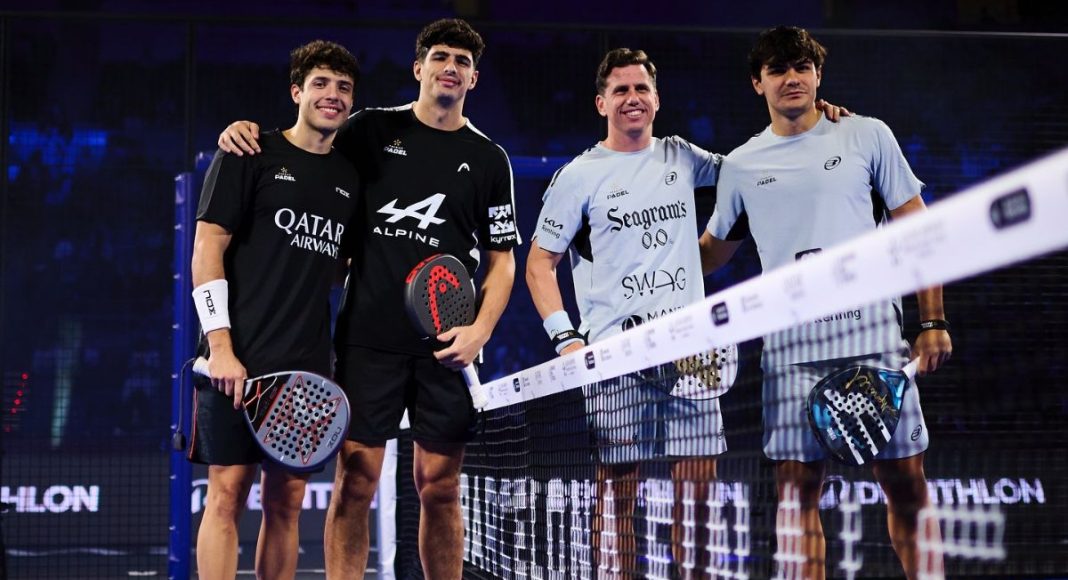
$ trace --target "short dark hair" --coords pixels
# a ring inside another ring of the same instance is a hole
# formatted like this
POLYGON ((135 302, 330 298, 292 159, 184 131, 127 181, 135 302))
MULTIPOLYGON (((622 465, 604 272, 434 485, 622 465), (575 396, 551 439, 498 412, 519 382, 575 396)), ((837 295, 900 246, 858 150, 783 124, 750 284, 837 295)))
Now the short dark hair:
POLYGON ((476 67, 486 45, 481 36, 465 21, 461 19, 440 19, 429 24, 422 29, 416 39, 416 62, 425 59, 431 47, 435 45, 441 45, 470 50, 476 67))
POLYGON ((617 48, 608 52, 603 59, 598 68, 595 82, 597 94, 603 94, 607 86, 607 79, 613 69, 634 65, 641 65, 646 69, 655 89, 657 69, 655 65, 643 50, 632 50, 628 48, 617 48))
POLYGON ((291 83, 303 88, 303 83, 310 72, 317 67, 326 68, 340 75, 351 76, 354 86, 358 83, 360 76, 360 69, 357 59, 345 48, 337 43, 321 40, 314 40, 291 51, 290 76, 291 83))
POLYGON ((779 26, 763 31, 758 37, 749 55, 750 75, 755 79, 760 79, 763 66, 788 64, 806 60, 810 60, 816 69, 822 67, 828 51, 804 29, 797 27, 779 26))

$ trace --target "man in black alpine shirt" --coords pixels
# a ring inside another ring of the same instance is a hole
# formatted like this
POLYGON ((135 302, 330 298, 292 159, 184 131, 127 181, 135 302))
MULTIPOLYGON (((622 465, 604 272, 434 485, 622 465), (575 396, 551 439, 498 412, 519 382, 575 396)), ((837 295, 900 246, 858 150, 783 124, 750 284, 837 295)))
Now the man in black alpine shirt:
MULTIPOLYGON (((354 163, 361 175, 363 210, 351 227, 357 233, 345 301, 338 318, 335 339, 339 356, 337 378, 349 395, 354 414, 349 437, 340 455, 325 537, 329 578, 362 578, 369 549, 369 506, 380 477, 385 442, 397 435, 402 414, 407 408, 416 445, 414 473, 421 504, 420 554, 427 578, 460 578, 462 571, 463 530, 459 501, 459 476, 465 442, 470 439, 475 416, 471 396, 458 371, 473 361, 490 336, 507 303, 514 277, 513 247, 520 243, 515 220, 511 168, 505 151, 472 126, 462 113, 465 95, 478 81, 477 63, 484 47, 481 37, 464 20, 446 19, 431 23, 418 34, 413 74, 420 85, 418 101, 398 108, 365 110, 352 116, 339 133, 334 145, 354 163), (420 340, 403 309, 404 279, 415 264, 438 252, 456 255, 473 275, 482 255, 488 259, 478 314, 473 325, 456 328, 431 340, 420 340)), ((237 121, 220 136, 220 147, 238 153, 256 153, 256 125, 237 121)))
POLYGON ((262 135, 263 154, 248 159, 218 151, 206 176, 199 206, 192 264, 193 294, 204 334, 197 354, 208 358, 210 378, 198 378, 190 460, 209 465, 208 495, 197 543, 198 574, 202 578, 235 578, 238 558, 238 523, 258 466, 262 464, 262 521, 255 561, 257 578, 293 578, 298 558, 298 525, 308 474, 294 474, 266 460, 245 424, 240 406, 246 377, 297 369, 329 375, 331 350, 329 292, 340 265, 342 242, 351 235, 345 230, 357 208, 358 175, 349 162, 330 146, 350 110, 359 71, 356 59, 340 45, 318 40, 292 51, 290 95, 299 108, 295 126, 262 135))

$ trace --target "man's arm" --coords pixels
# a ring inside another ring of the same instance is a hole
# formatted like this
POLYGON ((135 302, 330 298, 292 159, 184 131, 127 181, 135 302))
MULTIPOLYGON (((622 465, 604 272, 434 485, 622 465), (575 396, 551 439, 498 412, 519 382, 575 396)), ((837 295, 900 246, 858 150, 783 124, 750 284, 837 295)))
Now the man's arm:
POLYGON ((259 136, 259 125, 253 122, 241 120, 230 124, 220 135, 218 141, 219 148, 226 152, 241 157, 245 152, 252 156, 261 151, 258 142, 259 136))
MULTIPOLYGON (((214 280, 225 280, 223 257, 232 237, 226 229, 216 224, 198 220, 195 236, 191 267, 192 282, 195 289, 214 280)), ((244 381, 247 377, 247 372, 234 353, 229 328, 218 328, 205 334, 210 347, 209 372, 213 386, 234 398, 234 409, 239 408, 243 395, 244 381)))
POLYGON ((437 336, 438 340, 444 342, 453 341, 449 347, 435 352, 435 356, 443 365, 454 370, 460 370, 472 363, 482 348, 488 341, 507 305, 514 282, 515 268, 514 252, 510 250, 487 250, 488 259, 487 270, 482 286, 482 302, 476 320, 469 326, 456 327, 437 336))
MULTIPOLYGON (((556 313, 564 312, 563 302, 555 270, 565 254, 552 252, 541 248, 535 238, 532 243, 527 259, 525 276, 530 293, 537 311, 543 320, 556 313)), ((586 342, 577 340, 563 347, 558 354, 563 355, 582 348, 586 342)))
MULTIPOLYGON (((949 359, 952 353, 952 343, 948 331, 943 329, 921 330, 912 347, 912 356, 919 359, 919 375, 935 371, 949 359)), ((942 285, 919 290, 916 295, 918 300, 920 321, 945 320, 942 285)), ((921 196, 916 195, 904 204, 890 212, 893 219, 898 219, 907 215, 924 211, 926 207, 921 196)))
POLYGON ((736 252, 743 241, 725 241, 714 237, 706 230, 702 234, 699 240, 699 244, 703 275, 707 275, 717 270, 726 264, 736 252))

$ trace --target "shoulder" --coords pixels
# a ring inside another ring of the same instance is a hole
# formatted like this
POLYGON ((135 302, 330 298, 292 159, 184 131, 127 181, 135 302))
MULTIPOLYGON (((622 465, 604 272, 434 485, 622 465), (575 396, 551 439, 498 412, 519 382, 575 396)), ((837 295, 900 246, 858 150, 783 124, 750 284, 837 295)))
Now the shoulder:
POLYGON ((481 131, 469 121, 457 134, 473 147, 484 151, 495 157, 501 158, 507 162, 508 156, 504 148, 493 140, 487 135, 481 131))
POLYGON ((554 173, 549 186, 551 188, 558 185, 564 185, 569 186, 577 183, 581 183, 590 172, 596 170, 597 161, 602 158, 596 146, 592 146, 563 165, 554 173))
POLYGON ((838 130, 858 134, 893 134, 887 124, 878 118, 858 115, 841 118, 837 124, 833 123, 828 124, 832 126, 838 126, 838 130))

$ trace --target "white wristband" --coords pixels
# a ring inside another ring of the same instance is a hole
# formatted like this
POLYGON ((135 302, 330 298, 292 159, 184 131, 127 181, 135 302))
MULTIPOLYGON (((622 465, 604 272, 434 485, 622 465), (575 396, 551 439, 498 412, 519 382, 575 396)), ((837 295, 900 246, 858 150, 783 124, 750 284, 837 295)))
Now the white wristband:
POLYGON ((564 309, 554 312, 544 319, 543 326, 549 337, 551 339, 563 332, 570 330, 575 330, 567 312, 564 309))
POLYGON ((203 332, 207 333, 222 328, 227 328, 231 327, 228 310, 228 282, 224 279, 216 279, 203 284, 195 288, 192 293, 203 332))

